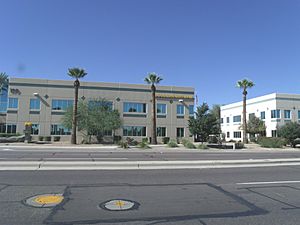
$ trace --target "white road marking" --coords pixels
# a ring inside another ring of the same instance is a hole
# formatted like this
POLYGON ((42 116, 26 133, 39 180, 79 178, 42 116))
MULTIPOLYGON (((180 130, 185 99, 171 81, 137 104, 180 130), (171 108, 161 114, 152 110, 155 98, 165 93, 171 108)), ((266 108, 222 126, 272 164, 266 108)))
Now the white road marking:
POLYGON ((256 185, 271 184, 280 184, 295 183, 300 183, 300 181, 267 181, 265 182, 253 182, 239 183, 235 183, 238 185, 256 185))
POLYGON ((2 149, 2 151, 15 151, 12 149, 2 149))

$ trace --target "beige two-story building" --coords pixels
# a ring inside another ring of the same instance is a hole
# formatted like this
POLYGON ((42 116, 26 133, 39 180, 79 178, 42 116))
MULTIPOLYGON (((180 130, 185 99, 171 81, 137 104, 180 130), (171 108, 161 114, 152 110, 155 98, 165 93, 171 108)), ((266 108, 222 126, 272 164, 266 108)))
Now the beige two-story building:
MULTIPOLYGON (((62 125, 61 120, 66 108, 73 104, 74 94, 73 80, 56 80, 38 79, 10 78, 7 91, 2 91, 0 98, 0 110, 1 116, 0 133, 23 133, 25 126, 25 122, 32 122, 32 134, 35 139, 38 136, 61 136, 61 140, 69 140, 71 131, 62 125)), ((132 137, 137 140, 151 136, 151 91, 149 85, 144 85, 117 83, 87 82, 81 81, 79 92, 79 99, 85 101, 89 101, 96 98, 105 98, 111 105, 113 109, 117 109, 121 113, 122 127, 115 132, 115 135, 126 137, 132 137)), ((157 131, 158 141, 162 142, 162 137, 179 138, 185 137, 190 139, 191 137, 188 127, 188 119, 194 112, 194 87, 157 86, 157 131)), ((112 136, 113 132, 107 132, 107 136, 112 136)))

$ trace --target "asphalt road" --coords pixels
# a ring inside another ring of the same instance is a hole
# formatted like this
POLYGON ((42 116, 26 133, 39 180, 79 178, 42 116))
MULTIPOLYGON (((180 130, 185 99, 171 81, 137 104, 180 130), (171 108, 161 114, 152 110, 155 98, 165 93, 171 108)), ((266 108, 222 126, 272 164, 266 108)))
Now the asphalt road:
POLYGON ((128 171, 124 170, 120 171, 6 171, 0 172, 0 225, 38 225, 45 224, 58 225, 93 224, 152 225, 156 224, 205 225, 244 225, 249 224, 296 225, 300 222, 300 187, 299 166, 282 166, 280 167, 221 169, 183 170, 152 170, 144 171, 138 170, 128 171), (63 194, 65 199, 61 204, 53 208, 35 208, 24 204, 24 200, 35 195, 49 193, 63 194), (113 199, 126 199, 136 202, 135 208, 127 211, 110 211, 103 209, 99 205, 113 199), (273 182, 271 183, 255 183, 257 182, 273 182))

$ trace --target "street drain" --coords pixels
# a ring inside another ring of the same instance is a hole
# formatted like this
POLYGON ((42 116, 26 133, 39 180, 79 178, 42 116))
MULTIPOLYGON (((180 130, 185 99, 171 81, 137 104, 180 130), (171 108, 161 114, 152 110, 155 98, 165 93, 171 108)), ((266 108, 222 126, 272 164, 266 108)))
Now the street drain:
POLYGON ((139 203, 130 200, 120 199, 114 199, 112 200, 111 200, 104 202, 99 205, 100 207, 100 208, 111 211, 123 211, 137 209, 139 207, 139 203))
POLYGON ((41 195, 38 195, 28 198, 24 201, 25 203, 26 204, 30 206, 43 208, 52 207, 53 207, 59 204, 63 201, 64 198, 62 194, 45 194, 41 195))

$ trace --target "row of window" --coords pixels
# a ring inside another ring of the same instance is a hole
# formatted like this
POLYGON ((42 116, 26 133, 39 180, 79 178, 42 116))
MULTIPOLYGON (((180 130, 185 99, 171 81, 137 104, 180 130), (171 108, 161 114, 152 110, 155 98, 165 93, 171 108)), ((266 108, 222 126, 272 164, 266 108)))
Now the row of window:
MULTIPOLYGON (((241 138, 241 131, 234 131, 233 134, 233 138, 241 138)), ((277 130, 271 130, 271 136, 273 137, 277 137, 277 130)), ((227 138, 230 138, 230 132, 227 132, 226 135, 227 138)))
MULTIPOLYGON (((144 126, 124 126, 123 129, 123 136, 147 136, 146 133, 146 127, 144 126)), ((67 128, 62 125, 58 124, 54 124, 52 125, 51 126, 51 135, 70 135, 71 133, 70 129, 67 128)), ((7 133, 12 134, 16 133, 17 128, 16 124, 0 124, 0 133, 7 133)), ((166 127, 157 127, 157 136, 160 137, 166 137, 167 133, 166 127)), ((31 130, 31 134, 34 135, 39 135, 40 128, 40 124, 32 124, 31 130)), ((184 137, 184 128, 180 127, 181 128, 176 128, 177 137, 184 137)), ((106 131, 104 135, 110 136, 112 135, 112 131, 106 131)))
MULTIPOLYGON (((123 112, 147 113, 147 104, 145 103, 140 103, 124 102, 123 105, 123 112)), ((73 105, 74 101, 73 100, 69 100, 53 99, 52 102, 52 110, 65 110, 69 107, 73 105)), ((30 110, 40 110, 40 99, 30 99, 30 110)), ((8 108, 11 109, 18 109, 18 98, 9 98, 8 104, 8 108)), ((157 106, 157 114, 167 114, 167 105, 162 103, 158 103, 157 106)), ((185 109, 184 105, 180 104, 178 104, 176 109, 177 115, 184 115, 185 113, 185 109)), ((194 114, 194 105, 189 105, 188 108, 190 116, 194 114)), ((95 101, 91 101, 90 100, 89 105, 93 106, 96 104, 98 105, 102 103, 101 102, 95 101)), ((112 108, 113 103, 111 102, 107 102, 107 107, 112 108)))
MULTIPOLYGON (((51 125, 51 135, 70 135, 71 133, 70 129, 66 128, 65 127, 61 125, 55 124, 56 125, 51 125)), ((15 124, 0 124, 0 133, 5 133, 12 134, 16 133, 17 127, 17 125, 15 124)), ((31 134, 34 135, 39 135, 40 127, 40 125, 38 124, 32 124, 31 130, 31 134)))
MULTIPOLYGON (((144 126, 124 126, 123 129, 123 136, 142 136, 146 137, 146 127, 144 126)), ((157 136, 160 137, 165 137, 167 136, 167 132, 166 127, 157 127, 157 136)), ((176 137, 184 137, 184 128, 180 127, 176 128, 176 137)))
MULTIPOLYGON (((241 131, 234 131, 233 134, 233 138, 241 138, 241 131)), ((226 135, 227 138, 230 138, 230 132, 227 132, 226 135)))
MULTIPOLYGON (((281 118, 281 110, 279 109, 275 109, 277 110, 271 110, 271 119, 277 119, 281 118)), ((291 119, 291 110, 283 110, 283 118, 286 119, 291 119)), ((241 115, 236 115, 238 116, 233 116, 233 122, 241 122, 241 115)), ((264 120, 266 118, 265 111, 261 111, 263 112, 260 112, 260 119, 264 120)), ((249 119, 250 119, 255 116, 255 113, 250 113, 249 115, 249 119)), ((230 123, 230 117, 226 117, 226 122, 229 123, 230 123)), ((300 119, 300 110, 298 110, 298 119, 300 119)), ((224 121, 222 117, 221 119, 221 123, 225 122, 224 121)))

